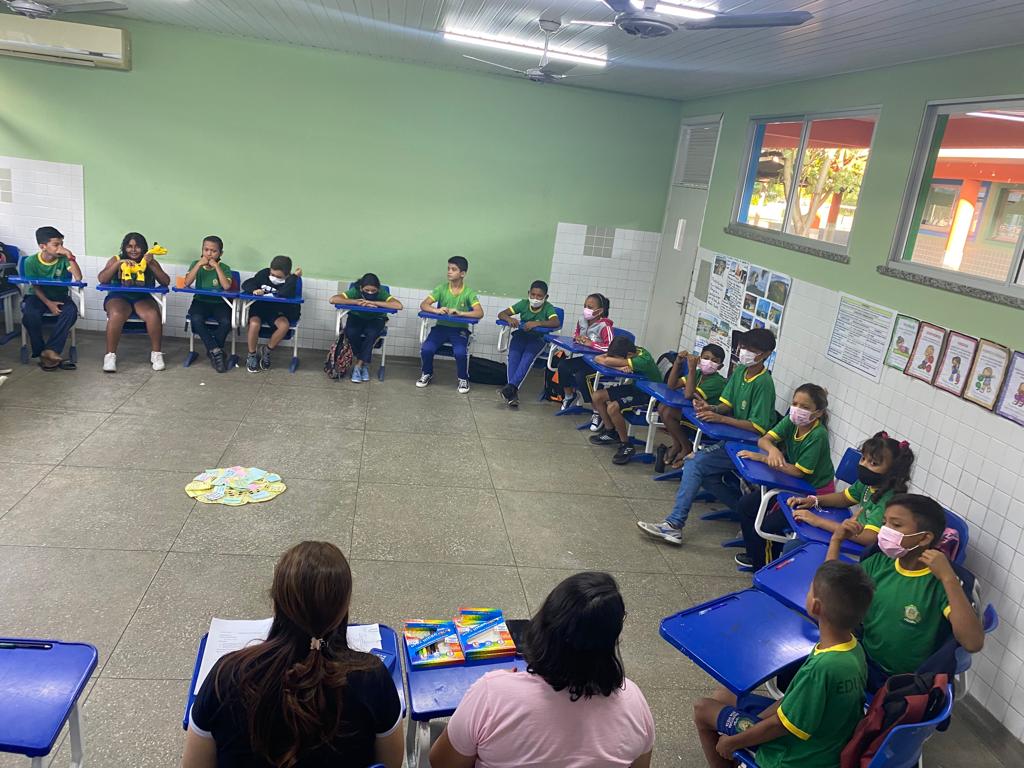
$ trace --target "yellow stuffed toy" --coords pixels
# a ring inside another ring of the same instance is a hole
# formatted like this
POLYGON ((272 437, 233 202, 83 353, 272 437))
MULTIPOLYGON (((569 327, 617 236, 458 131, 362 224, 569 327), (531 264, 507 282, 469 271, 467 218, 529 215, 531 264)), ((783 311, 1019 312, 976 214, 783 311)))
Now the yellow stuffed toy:
POLYGON ((147 256, 162 256, 168 253, 167 249, 155 242, 139 262, 133 262, 129 260, 125 260, 121 262, 120 269, 121 285, 132 285, 145 286, 145 274, 147 267, 147 256))

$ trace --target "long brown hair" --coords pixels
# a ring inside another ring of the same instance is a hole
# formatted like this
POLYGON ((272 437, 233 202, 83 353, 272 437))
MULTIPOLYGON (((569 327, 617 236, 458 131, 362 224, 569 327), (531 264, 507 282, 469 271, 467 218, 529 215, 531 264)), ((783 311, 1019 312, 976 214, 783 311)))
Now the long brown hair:
POLYGON ((330 542, 304 541, 285 552, 275 567, 271 594, 275 617, 266 642, 226 656, 215 680, 217 699, 224 700, 220 689, 229 687, 238 691, 244 711, 252 752, 277 768, 293 768, 303 754, 334 741, 347 728, 342 695, 350 671, 373 668, 374 657, 349 650, 346 639, 352 580, 349 564, 340 550, 330 542))

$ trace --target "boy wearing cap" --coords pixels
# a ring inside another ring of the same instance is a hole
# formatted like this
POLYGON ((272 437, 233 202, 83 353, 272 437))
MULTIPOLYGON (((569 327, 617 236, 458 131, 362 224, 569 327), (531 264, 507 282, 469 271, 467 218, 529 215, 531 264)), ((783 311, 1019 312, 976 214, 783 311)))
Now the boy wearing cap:
MULTIPOLYGON (((726 424, 762 436, 775 422, 775 389, 773 379, 763 364, 775 348, 775 335, 768 329, 752 329, 738 338, 739 363, 728 380, 716 406, 694 396, 693 402, 697 417, 702 421, 726 424)), ((733 472, 733 464, 722 441, 703 448, 684 464, 682 477, 673 508, 667 518, 661 523, 637 522, 638 527, 647 534, 677 545, 682 545, 682 533, 693 502, 702 489, 711 493, 720 501, 734 510, 740 498, 739 491, 725 482, 725 477, 733 472)))
MULTIPOLYGON (((48 286, 32 286, 32 291, 26 294, 21 302, 22 322, 29 337, 33 357, 40 358, 39 366, 44 370, 51 371, 59 368, 70 369, 75 367, 73 363, 63 360, 62 355, 68 336, 78 317, 78 308, 71 299, 67 287, 48 286), (57 317, 49 340, 44 340, 42 333, 43 316, 48 313, 57 317)), ((55 227, 45 226, 36 230, 36 238, 40 249, 38 253, 25 259, 24 277, 37 280, 82 281, 82 273, 74 254, 63 246, 64 237, 55 227)))

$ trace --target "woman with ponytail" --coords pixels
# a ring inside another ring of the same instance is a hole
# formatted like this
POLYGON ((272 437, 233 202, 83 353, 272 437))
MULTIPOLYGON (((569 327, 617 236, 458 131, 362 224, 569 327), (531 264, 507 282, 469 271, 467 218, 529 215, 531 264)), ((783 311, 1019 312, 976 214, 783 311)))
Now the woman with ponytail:
POLYGON ((181 768, 362 768, 375 763, 400 768, 403 756, 401 703, 390 675, 378 657, 349 649, 346 640, 352 583, 350 567, 342 552, 331 543, 305 541, 287 550, 275 567, 272 590, 274 617, 267 641, 229 654, 218 661, 201 687, 191 712, 181 768))

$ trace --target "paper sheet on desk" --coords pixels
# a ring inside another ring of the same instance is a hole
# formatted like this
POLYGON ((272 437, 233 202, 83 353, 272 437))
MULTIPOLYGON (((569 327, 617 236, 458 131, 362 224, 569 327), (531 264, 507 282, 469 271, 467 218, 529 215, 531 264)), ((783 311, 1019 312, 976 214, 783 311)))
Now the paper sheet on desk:
MULTIPOLYGON (((273 619, 249 620, 231 620, 214 618, 211 622, 204 652, 193 693, 197 694, 210 671, 219 659, 226 654, 266 639, 269 633, 273 619)), ((367 653, 373 648, 382 649, 382 643, 379 624, 349 626, 347 632, 347 642, 351 649, 367 653)))

